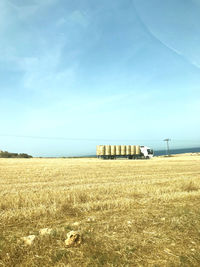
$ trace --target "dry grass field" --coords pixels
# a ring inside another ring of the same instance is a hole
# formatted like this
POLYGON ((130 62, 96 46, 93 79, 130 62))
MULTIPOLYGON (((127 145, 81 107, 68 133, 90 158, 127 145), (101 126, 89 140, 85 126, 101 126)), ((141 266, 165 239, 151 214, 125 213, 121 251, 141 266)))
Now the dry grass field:
POLYGON ((0 266, 118 266, 200 266, 200 156, 197 154, 176 156, 170 158, 160 157, 149 160, 115 160, 79 159, 0 159, 0 266), (79 230, 83 239, 82 245, 75 247, 66 247, 65 243, 66 235, 70 230, 79 230), (22 242, 22 236, 37 235, 32 245, 27 245, 22 242), (40 229, 47 227, 53 229, 50 235, 39 235, 40 229))

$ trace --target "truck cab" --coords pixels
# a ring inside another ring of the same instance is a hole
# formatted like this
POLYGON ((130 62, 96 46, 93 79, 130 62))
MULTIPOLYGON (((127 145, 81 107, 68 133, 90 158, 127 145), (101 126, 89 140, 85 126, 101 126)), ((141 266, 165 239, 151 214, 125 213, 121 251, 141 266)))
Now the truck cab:
POLYGON ((141 149, 141 153, 143 154, 144 158, 149 159, 153 157, 153 150, 150 148, 146 146, 142 146, 140 147, 141 149))

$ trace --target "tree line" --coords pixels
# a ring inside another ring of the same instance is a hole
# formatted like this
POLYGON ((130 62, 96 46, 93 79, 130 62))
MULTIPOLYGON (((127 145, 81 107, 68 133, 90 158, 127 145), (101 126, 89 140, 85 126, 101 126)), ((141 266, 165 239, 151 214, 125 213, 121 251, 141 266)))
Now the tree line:
POLYGON ((0 151, 0 158, 32 158, 32 156, 25 153, 11 153, 7 151, 0 151))

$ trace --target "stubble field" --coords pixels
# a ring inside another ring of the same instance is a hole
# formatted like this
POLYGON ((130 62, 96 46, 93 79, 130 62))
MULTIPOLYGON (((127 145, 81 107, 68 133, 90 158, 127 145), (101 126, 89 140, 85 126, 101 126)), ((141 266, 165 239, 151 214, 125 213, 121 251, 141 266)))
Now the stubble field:
POLYGON ((200 266, 200 155, 184 155, 167 158, 161 157, 150 160, 115 160, 79 159, 0 159, 0 266, 154 266, 200 266), (71 229, 80 231, 82 238, 82 243, 76 247, 66 247, 65 243, 66 235, 71 229), (35 235, 36 237, 31 245, 26 245, 21 238, 29 235, 35 235), (40 229, 47 227, 52 229, 51 234, 42 236, 39 233, 40 229))

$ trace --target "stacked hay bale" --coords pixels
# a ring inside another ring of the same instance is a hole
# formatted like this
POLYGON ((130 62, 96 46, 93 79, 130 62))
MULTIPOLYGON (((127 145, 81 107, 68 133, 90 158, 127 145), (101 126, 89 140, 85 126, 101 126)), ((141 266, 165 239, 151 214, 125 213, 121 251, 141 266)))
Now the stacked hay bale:
POLYGON ((115 156, 116 154, 116 146, 115 145, 111 145, 111 156, 115 156))
POLYGON ((131 145, 131 155, 135 155, 136 153, 136 146, 135 145, 131 145))
POLYGON ((126 146, 125 145, 121 145, 121 155, 125 156, 126 154, 126 146))
POLYGON ((141 150, 139 145, 137 145, 136 148, 136 155, 140 155, 141 154, 141 150))
POLYGON ((120 156, 121 154, 121 146, 120 145, 116 145, 116 156, 120 156))
POLYGON ((130 145, 126 145, 126 155, 129 156, 131 155, 131 146, 130 145))
POLYGON ((141 154, 141 148, 138 144, 137 146, 133 145, 97 145, 96 149, 96 153, 98 157, 101 157, 109 159, 110 158, 112 159, 116 157, 114 156, 126 156, 130 159, 135 158, 140 158, 141 154))
POLYGON ((110 145, 106 145, 105 148, 105 155, 107 156, 111 156, 111 146, 110 145))
POLYGON ((99 151, 100 155, 99 153, 100 156, 105 156, 105 146, 104 145, 100 145, 99 148, 100 153, 99 151))

